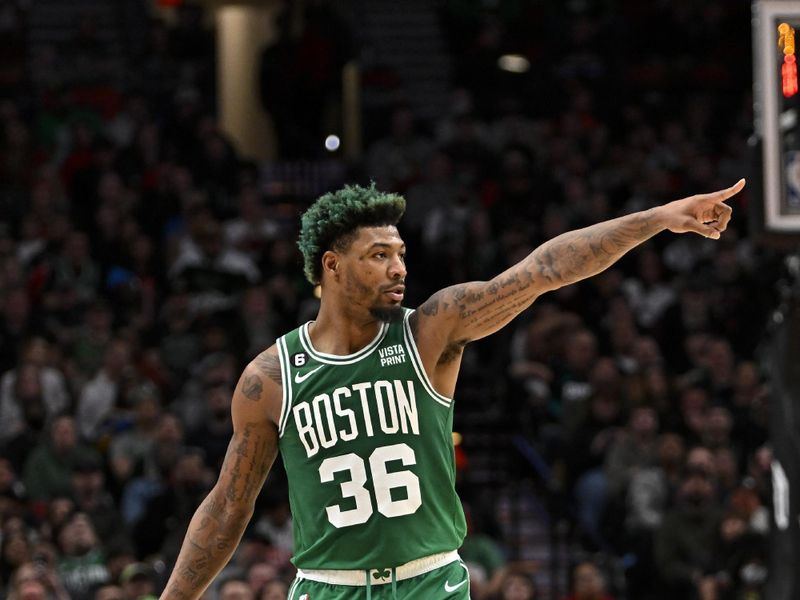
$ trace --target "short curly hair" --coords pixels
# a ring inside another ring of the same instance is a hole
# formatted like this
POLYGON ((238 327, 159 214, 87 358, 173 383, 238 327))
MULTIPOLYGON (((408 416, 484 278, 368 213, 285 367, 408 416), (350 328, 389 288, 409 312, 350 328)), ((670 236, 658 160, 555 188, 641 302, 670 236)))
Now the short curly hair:
POLYGON ((406 202, 402 196, 378 191, 372 182, 368 188, 357 185, 346 185, 342 189, 325 194, 316 200, 301 217, 301 228, 297 244, 304 258, 304 275, 313 284, 320 284, 322 276, 321 256, 329 249, 344 250, 352 242, 359 227, 367 227, 397 225, 405 210, 406 202))

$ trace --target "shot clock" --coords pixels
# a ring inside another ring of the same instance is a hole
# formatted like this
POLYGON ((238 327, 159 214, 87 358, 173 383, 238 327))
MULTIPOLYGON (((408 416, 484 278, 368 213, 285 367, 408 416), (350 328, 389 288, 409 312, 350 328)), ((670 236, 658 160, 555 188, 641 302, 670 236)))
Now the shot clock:
POLYGON ((758 220, 765 231, 771 233, 800 235, 800 96, 798 92, 797 37, 800 30, 800 0, 756 0, 753 5, 754 13, 754 105, 756 133, 760 140, 763 171, 763 211, 758 220))

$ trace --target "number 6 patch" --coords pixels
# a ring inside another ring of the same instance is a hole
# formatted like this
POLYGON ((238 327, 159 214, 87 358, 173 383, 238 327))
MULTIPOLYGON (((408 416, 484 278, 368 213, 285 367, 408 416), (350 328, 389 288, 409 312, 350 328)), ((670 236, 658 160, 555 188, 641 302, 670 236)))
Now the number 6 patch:
POLYGON ((304 352, 295 353, 292 357, 292 361, 295 367, 301 367, 306 364, 307 360, 306 354, 304 352))

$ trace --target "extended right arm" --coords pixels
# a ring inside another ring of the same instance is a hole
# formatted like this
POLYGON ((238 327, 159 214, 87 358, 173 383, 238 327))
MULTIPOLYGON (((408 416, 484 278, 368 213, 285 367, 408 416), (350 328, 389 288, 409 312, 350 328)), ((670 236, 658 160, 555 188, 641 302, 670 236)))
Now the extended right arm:
POLYGON ((199 598, 214 578, 230 559, 253 513, 255 501, 276 456, 278 440, 276 410, 281 406, 280 370, 276 353, 272 348, 258 357, 244 370, 233 396, 232 409, 234 432, 227 451, 218 481, 192 518, 173 572, 161 597, 162 600, 192 600, 199 598))

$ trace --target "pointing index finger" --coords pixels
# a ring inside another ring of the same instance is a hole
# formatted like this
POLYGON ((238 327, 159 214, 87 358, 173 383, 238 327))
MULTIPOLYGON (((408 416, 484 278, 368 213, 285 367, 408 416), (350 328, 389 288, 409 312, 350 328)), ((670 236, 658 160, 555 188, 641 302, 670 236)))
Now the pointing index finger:
POLYGON ((732 186, 728 188, 717 193, 721 196, 720 200, 725 201, 738 193, 744 188, 746 181, 743 177, 732 186))

